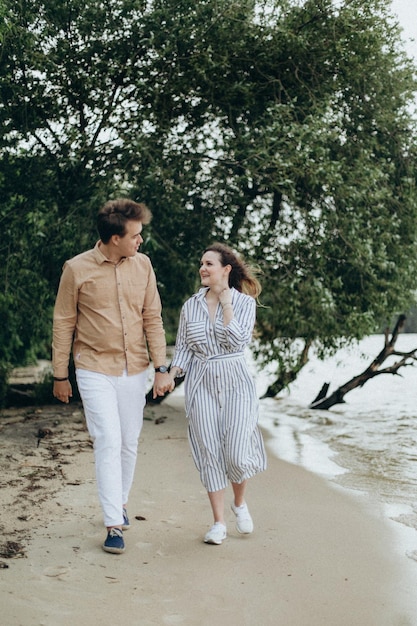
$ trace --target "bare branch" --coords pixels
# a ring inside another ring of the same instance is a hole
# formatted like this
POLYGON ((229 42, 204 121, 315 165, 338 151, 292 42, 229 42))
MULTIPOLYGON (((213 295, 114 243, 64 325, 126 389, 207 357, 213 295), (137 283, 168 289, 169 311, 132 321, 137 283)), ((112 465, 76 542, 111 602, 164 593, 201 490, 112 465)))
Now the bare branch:
POLYGON ((395 351, 395 344, 399 334, 404 326, 406 318, 406 315, 400 315, 389 338, 390 333, 388 327, 384 333, 384 347, 381 351, 368 367, 360 374, 354 377, 342 385, 327 397, 326 396, 329 386, 326 382, 318 395, 310 405, 310 408, 326 410, 338 403, 345 403, 344 396, 353 389, 364 386, 367 381, 379 375, 384 374, 400 375, 398 371, 401 367, 414 366, 414 362, 417 358, 416 354, 417 348, 407 352, 395 351), (379 368, 389 356, 397 356, 402 357, 393 364, 382 369, 379 368))

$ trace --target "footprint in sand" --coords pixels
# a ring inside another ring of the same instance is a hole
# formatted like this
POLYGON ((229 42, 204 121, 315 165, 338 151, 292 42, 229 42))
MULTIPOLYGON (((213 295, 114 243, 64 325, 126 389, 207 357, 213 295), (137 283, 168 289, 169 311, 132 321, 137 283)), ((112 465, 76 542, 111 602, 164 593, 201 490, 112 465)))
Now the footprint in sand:
POLYGON ((60 578, 60 579, 65 576, 68 572, 69 571, 67 567, 63 566, 52 566, 54 567, 50 567, 46 568, 43 572, 43 575, 48 577, 55 578, 60 578))

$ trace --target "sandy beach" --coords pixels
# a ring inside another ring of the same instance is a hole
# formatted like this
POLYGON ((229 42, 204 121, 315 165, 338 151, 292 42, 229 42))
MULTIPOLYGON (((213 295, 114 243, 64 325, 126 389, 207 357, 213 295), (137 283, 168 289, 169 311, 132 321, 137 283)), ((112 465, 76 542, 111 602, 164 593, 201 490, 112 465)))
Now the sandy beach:
POLYGON ((93 452, 83 418, 81 404, 57 405, 32 409, 5 410, 0 413, 1 520, 0 557, 0 588, 1 624, 12 626, 109 626, 118 621, 126 625, 247 626, 416 626, 417 622, 417 564, 398 552, 393 529, 384 520, 378 509, 303 469, 275 458, 270 452, 268 470, 250 481, 247 497, 256 527, 252 536, 240 536, 235 529, 232 511, 228 516, 228 538, 221 546, 205 545, 202 539, 211 522, 208 500, 193 463, 188 444, 182 398, 173 395, 159 405, 146 408, 134 486, 128 508, 132 527, 125 532, 126 552, 122 555, 109 555, 100 548, 105 535, 95 487, 93 452))

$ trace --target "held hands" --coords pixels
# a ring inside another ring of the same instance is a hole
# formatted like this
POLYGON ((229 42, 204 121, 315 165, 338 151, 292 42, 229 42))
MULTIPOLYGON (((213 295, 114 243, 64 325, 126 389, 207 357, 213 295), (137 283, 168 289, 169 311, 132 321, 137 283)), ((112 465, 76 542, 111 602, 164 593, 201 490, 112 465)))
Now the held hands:
POLYGON ((155 375, 153 390, 153 396, 154 400, 157 396, 164 396, 168 392, 172 392, 175 386, 174 380, 169 372, 164 373, 156 372, 155 375))

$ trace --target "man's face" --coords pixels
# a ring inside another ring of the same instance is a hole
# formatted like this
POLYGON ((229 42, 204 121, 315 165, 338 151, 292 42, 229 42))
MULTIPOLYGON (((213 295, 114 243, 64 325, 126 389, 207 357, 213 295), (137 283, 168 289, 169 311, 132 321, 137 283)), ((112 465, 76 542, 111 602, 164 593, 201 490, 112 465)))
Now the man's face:
POLYGON ((117 247, 121 257, 130 257, 135 256, 143 240, 141 234, 143 226, 140 221, 130 220, 126 223, 125 234, 123 237, 117 237, 117 247))

